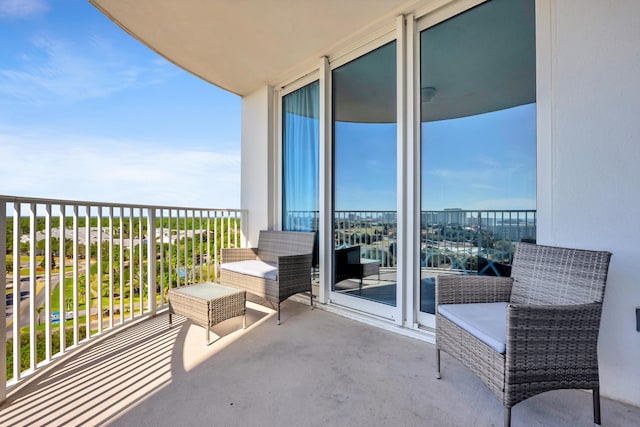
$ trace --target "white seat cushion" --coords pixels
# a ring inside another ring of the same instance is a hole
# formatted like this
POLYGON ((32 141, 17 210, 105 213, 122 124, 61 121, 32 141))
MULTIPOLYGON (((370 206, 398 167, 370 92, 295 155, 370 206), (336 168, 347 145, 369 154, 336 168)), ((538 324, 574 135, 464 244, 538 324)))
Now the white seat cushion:
POLYGON ((277 265, 258 260, 244 260, 233 262, 225 263, 220 266, 220 268, 242 274, 249 275, 256 277, 264 278, 269 280, 276 281, 278 272, 277 265))
POLYGON ((499 302, 495 303, 448 304, 438 305, 438 313, 449 320, 462 328, 498 352, 504 354, 506 349, 506 302, 499 302))

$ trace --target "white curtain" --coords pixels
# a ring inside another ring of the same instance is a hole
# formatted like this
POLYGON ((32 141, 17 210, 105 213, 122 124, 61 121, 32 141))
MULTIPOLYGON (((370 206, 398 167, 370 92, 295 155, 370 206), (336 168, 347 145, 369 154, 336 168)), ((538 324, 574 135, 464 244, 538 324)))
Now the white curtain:
POLYGON ((319 83, 316 81, 283 97, 283 212, 283 229, 293 231, 318 231, 319 191, 319 83))

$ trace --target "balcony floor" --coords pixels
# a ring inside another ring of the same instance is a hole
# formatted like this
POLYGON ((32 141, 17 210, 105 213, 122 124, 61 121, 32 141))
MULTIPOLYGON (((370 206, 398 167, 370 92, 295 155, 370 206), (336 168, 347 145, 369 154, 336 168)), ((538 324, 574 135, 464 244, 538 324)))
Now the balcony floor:
MULTIPOLYGON (((231 319, 215 327, 221 338, 210 346, 205 346, 203 329, 176 315, 173 328, 169 329, 166 312, 110 335, 82 349, 10 393, 7 402, 0 407, 0 425, 45 425, 190 426, 208 425, 229 426, 314 425, 425 426, 479 426, 502 425, 503 407, 474 376, 448 355, 443 355, 443 380, 434 379, 434 345, 369 326, 319 309, 313 310, 292 300, 282 304, 282 325, 276 326, 274 311, 253 302, 248 303, 247 330, 241 330, 241 318, 231 319)), ((550 426, 592 425, 591 395, 581 391, 554 391, 537 396, 515 406, 512 412, 513 425, 550 426)), ((629 426, 640 420, 640 409, 602 398, 603 424, 609 426, 629 426)))

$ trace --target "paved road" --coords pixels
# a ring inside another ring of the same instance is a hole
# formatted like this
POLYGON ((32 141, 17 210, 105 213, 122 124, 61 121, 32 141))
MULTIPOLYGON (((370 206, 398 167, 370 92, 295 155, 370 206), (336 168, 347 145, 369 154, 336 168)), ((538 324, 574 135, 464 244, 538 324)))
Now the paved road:
MULTIPOLYGON (((13 337, 13 311, 16 307, 20 306, 20 326, 23 327, 29 324, 30 285, 28 276, 22 277, 20 291, 21 295, 19 299, 14 296, 12 305, 7 304, 6 317, 7 338, 13 337)), ((35 304, 36 308, 43 306, 45 302, 44 281, 39 279, 36 288, 36 295, 35 304)), ((51 292, 59 285, 59 274, 52 274, 51 281, 51 292)), ((41 321, 44 322, 45 318, 45 313, 43 309, 40 315, 41 321)), ((71 276, 73 272, 66 272, 65 277, 71 276)), ((7 289, 13 289, 13 284, 7 285, 7 289)), ((39 315, 36 312, 36 323, 39 315)))
MULTIPOLYGON (((29 325, 30 298, 29 296, 30 284, 27 277, 21 277, 28 280, 22 281, 20 291, 25 297, 19 302, 20 310, 20 326, 23 327, 29 325)), ((16 299, 11 306, 7 304, 6 329, 6 337, 10 339, 13 335, 13 308, 18 306, 16 303, 18 299, 16 299)), ((42 279, 36 287, 36 308, 44 306, 45 301, 44 282, 42 279)), ((59 285, 59 274, 53 274, 51 278, 51 293, 59 285)), ((39 316, 42 324, 46 319, 44 309, 39 316)), ((103 325, 106 327, 109 323, 109 317, 108 315, 103 318, 103 325)), ((82 317, 86 315, 86 310, 78 310, 78 317, 82 317)), ((95 307, 91 309, 92 316, 96 316, 97 310, 95 307)), ((67 272, 64 277, 72 277, 74 272, 67 272)), ((84 274, 84 270, 78 270, 79 277, 84 274)), ((93 320, 91 325, 97 325, 97 321, 93 320)), ((136 313, 138 313, 139 305, 135 306, 136 313)), ((115 323, 118 315, 113 316, 115 323)), ((96 296, 92 296, 92 301, 95 301, 96 296)), ((12 284, 6 288, 13 289, 12 284)), ((36 312, 36 323, 38 320, 38 315, 36 312)))

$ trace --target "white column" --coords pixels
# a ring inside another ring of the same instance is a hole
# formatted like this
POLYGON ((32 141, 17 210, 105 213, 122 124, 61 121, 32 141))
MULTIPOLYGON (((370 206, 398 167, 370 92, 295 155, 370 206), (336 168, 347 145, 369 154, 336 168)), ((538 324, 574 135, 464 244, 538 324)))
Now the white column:
POLYGON ((396 297, 397 306, 395 322, 399 325, 403 325, 406 319, 407 307, 407 301, 404 296, 412 293, 411 267, 407 260, 411 258, 411 251, 407 244, 410 240, 410 235, 411 228, 408 223, 411 216, 408 207, 411 202, 412 195, 407 188, 408 182, 413 179, 408 174, 407 165, 409 161, 408 150, 407 130, 410 126, 406 99, 407 81, 407 39, 405 29, 405 16, 398 16, 396 21, 397 59, 396 68, 397 76, 396 87, 397 103, 397 198, 396 214, 398 231, 397 236, 397 274, 396 297))
POLYGON ((241 207, 246 213, 242 226, 242 232, 249 245, 256 246, 258 241, 259 231, 273 226, 273 177, 274 169, 273 165, 274 129, 273 111, 274 107, 273 87, 266 86, 242 99, 241 188, 241 207))
POLYGON ((420 111, 418 91, 419 85, 419 46, 417 40, 418 35, 414 16, 409 14, 406 18, 405 36, 406 40, 406 96, 405 100, 406 110, 405 118, 406 122, 406 156, 405 169, 406 177, 404 193, 406 194, 406 213, 404 266, 406 284, 404 325, 408 327, 416 327, 420 303, 420 207, 421 202, 420 193, 420 160, 421 156, 420 145, 420 111))

